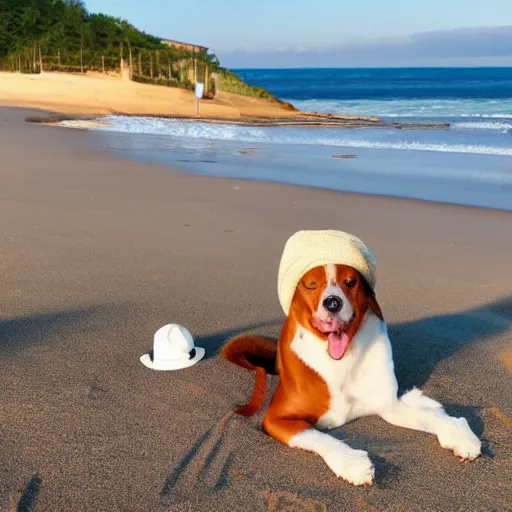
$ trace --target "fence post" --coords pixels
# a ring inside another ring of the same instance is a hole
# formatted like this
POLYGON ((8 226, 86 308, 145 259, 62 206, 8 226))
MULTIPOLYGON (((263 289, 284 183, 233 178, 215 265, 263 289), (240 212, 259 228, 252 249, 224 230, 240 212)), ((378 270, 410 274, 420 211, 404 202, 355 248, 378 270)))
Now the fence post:
POLYGON ((131 80, 133 76, 133 66, 132 51, 130 43, 128 43, 129 45, 129 63, 130 67, 129 76, 131 80))
POLYGON ((152 53, 150 50, 150 76, 152 80, 153 78, 153 62, 152 53))
POLYGON ((105 74, 105 57, 106 56, 102 55, 102 73, 105 74))
POLYGON ((61 67, 61 59, 60 50, 58 50, 58 66, 60 70, 61 67))
POLYGON ((83 74, 84 71, 83 66, 83 38, 81 38, 80 53, 80 59, 81 73, 83 74))
POLYGON ((42 58, 41 47, 39 43, 39 59, 40 73, 43 73, 43 62, 42 58))
POLYGON ((36 56, 37 50, 37 45, 35 42, 34 46, 33 61, 33 70, 35 74, 37 67, 37 54, 36 56))
POLYGON ((142 59, 141 54, 139 51, 138 60, 138 72, 139 76, 142 76, 142 59))
POLYGON ((195 49, 194 47, 193 54, 193 59, 194 77, 194 83, 197 83, 197 61, 195 57, 195 49))

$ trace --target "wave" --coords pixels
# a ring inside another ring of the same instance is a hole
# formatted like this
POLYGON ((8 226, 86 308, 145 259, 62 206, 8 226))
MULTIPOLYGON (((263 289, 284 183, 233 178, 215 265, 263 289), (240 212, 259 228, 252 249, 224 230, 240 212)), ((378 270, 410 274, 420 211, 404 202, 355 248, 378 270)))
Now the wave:
POLYGON ((504 132, 512 130, 512 123, 496 122, 456 122, 451 125, 451 129, 474 130, 498 130, 504 132))
POLYGON ((495 114, 461 114, 461 116, 459 117, 476 118, 497 119, 512 119, 512 114, 507 114, 503 113, 501 114, 497 113, 495 114))
POLYGON ((507 144, 503 147, 486 144, 464 143, 458 140, 449 141, 429 138, 432 134, 423 134, 419 131, 406 133, 393 130, 368 129, 360 130, 346 130, 323 128, 317 129, 285 127, 252 127, 150 118, 136 118, 125 116, 108 116, 98 120, 98 123, 89 123, 85 125, 81 122, 69 121, 60 124, 64 126, 94 130, 132 134, 160 135, 165 137, 179 145, 180 141, 189 140, 203 141, 205 146, 209 141, 244 142, 266 144, 306 145, 376 149, 384 149, 489 155, 512 156, 512 146, 507 144))
POLYGON ((443 118, 468 117, 506 119, 512 119, 512 99, 495 100, 491 99, 480 100, 476 99, 459 99, 455 100, 443 99, 432 99, 368 100, 314 100, 288 100, 300 110, 351 115, 371 115, 386 118, 443 118))
POLYGON ((438 143, 406 142, 386 143, 388 142, 371 142, 363 141, 349 141, 343 146, 351 147, 381 149, 409 150, 420 151, 451 153, 478 154, 484 155, 507 156, 512 156, 512 148, 505 148, 467 144, 457 144, 453 145, 438 143))

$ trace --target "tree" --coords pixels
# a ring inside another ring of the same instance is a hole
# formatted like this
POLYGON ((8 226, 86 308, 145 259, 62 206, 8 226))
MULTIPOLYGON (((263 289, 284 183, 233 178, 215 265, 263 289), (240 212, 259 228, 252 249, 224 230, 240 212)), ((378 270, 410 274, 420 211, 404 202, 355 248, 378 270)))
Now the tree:
MULTIPOLYGON (((102 69, 102 61, 110 69, 118 67, 121 54, 129 60, 133 71, 134 64, 132 60, 145 61, 140 67, 145 75, 150 74, 150 60, 157 77, 170 77, 176 72, 174 63, 179 63, 179 80, 185 83, 188 79, 187 67, 193 62, 195 68, 200 67, 203 74, 206 68, 210 71, 216 70, 219 66, 217 58, 204 52, 196 54, 180 49, 169 47, 158 38, 139 30, 126 20, 102 14, 89 14, 82 0, 0 0, 0 66, 10 70, 13 66, 13 62, 17 62, 17 70, 23 65, 26 71, 37 70, 40 48, 46 67, 58 66, 73 70, 91 68, 102 69)), ((138 71, 139 65, 135 65, 138 71)))

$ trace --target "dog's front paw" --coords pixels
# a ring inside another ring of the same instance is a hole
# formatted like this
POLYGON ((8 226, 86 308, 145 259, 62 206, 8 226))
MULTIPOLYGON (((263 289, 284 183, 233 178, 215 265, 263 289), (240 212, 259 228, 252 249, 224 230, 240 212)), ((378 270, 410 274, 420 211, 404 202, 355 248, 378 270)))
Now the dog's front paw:
POLYGON ((342 478, 355 486, 368 485, 372 485, 375 472, 374 467, 368 456, 367 452, 359 450, 349 450, 343 449, 341 450, 331 450, 324 458, 325 462, 338 478, 342 478))
POLYGON ((450 420, 442 427, 438 433, 438 437, 440 444, 443 448, 450 449, 462 460, 475 460, 481 453, 481 442, 475 434, 471 430, 465 418, 450 418, 450 420))

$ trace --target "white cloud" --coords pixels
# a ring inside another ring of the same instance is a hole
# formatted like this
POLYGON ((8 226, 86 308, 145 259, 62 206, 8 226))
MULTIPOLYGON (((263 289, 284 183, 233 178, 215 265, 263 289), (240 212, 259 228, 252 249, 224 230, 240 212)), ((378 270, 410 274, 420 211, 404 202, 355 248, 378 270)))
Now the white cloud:
POLYGON ((493 66, 497 62, 508 63, 512 62, 512 25, 501 27, 478 27, 419 33, 405 37, 380 39, 345 43, 333 47, 316 49, 299 47, 292 49, 280 48, 273 50, 253 51, 248 54, 242 54, 236 51, 218 52, 222 62, 231 67, 347 67, 446 65, 477 65, 473 62, 486 63, 493 66))

